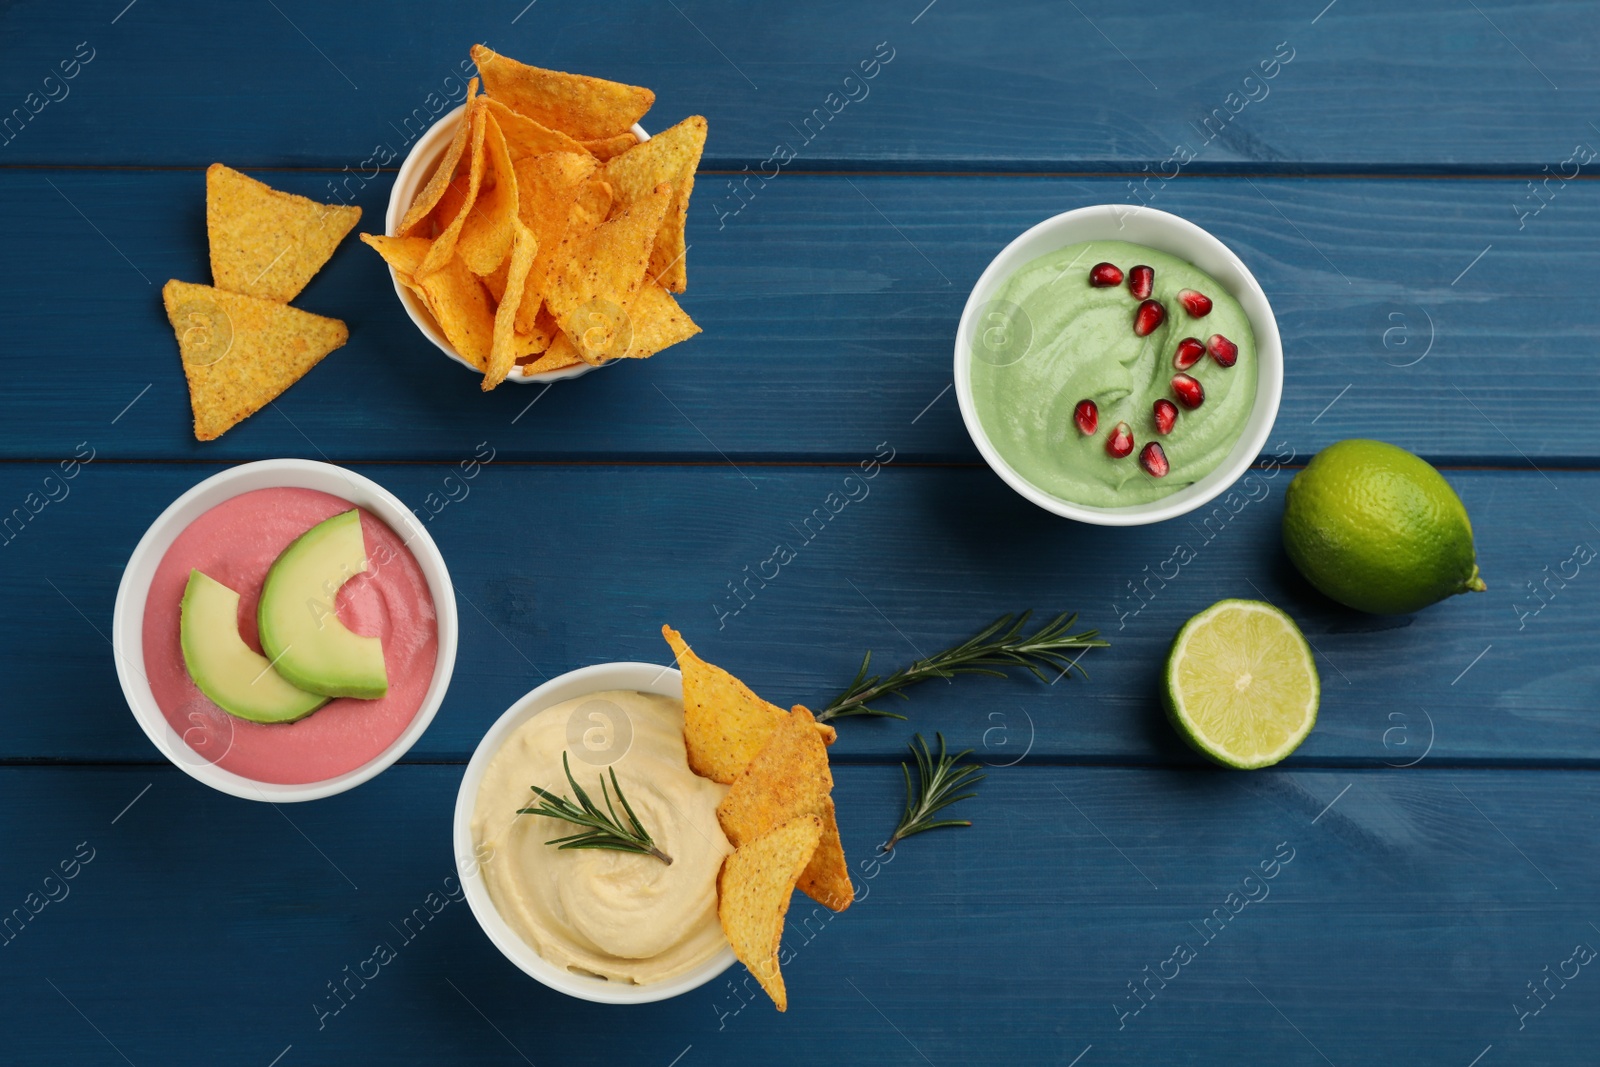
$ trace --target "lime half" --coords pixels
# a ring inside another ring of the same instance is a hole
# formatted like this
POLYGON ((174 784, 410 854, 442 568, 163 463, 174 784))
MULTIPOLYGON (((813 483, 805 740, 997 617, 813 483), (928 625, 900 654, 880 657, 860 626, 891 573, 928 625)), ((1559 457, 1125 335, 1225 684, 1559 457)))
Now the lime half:
POLYGON ((1231 599, 1220 601, 1191 618, 1176 635, 1166 662, 1163 699, 1169 718, 1182 737, 1203 756, 1232 768, 1255 769, 1278 763, 1296 749, 1315 726, 1321 686, 1310 647, 1293 620, 1273 605, 1257 601, 1231 599))

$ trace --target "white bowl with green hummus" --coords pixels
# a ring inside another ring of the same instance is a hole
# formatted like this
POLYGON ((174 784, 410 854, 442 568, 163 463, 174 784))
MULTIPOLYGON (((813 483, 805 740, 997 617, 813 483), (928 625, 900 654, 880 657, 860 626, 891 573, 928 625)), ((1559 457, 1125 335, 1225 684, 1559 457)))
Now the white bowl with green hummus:
POLYGON ((1099 525, 1139 525, 1170 519, 1194 510, 1227 490, 1256 461, 1271 431, 1282 395, 1282 346, 1271 306, 1255 277, 1229 248, 1201 227, 1165 212, 1123 205, 1099 205, 1072 210, 1041 222, 1012 241, 985 269, 963 309, 956 340, 954 382, 965 425, 987 464, 1020 495, 1055 514, 1099 525), (1176 350, 1188 338, 1207 345, 1215 334, 1234 346, 1231 365, 1205 352, 1186 363, 1176 350), (1154 301, 1162 310, 1156 326, 1144 334, 1135 329, 1141 303, 1154 301), (1149 293, 1134 293, 1131 272, 1135 266, 1154 268, 1149 293), (1104 262, 1116 266, 1117 283, 1091 282, 1091 269, 1104 262), (1116 454, 1109 439, 1118 427, 1129 430, 1132 450, 1116 454), (1090 430, 1074 416, 1086 400, 1093 405, 1090 430), (1197 293, 1206 299, 1197 315, 1182 298, 1197 293), (1184 403, 1182 386, 1202 394, 1196 407, 1184 403))
POLYGON ((467 901, 487 936, 512 963, 545 985, 574 997, 604 1003, 647 1003, 683 994, 717 977, 735 961, 717 917, 717 879, 724 857, 732 852, 714 812, 728 787, 697 776, 688 767, 683 738, 682 679, 675 668, 627 662, 587 666, 552 679, 518 700, 487 732, 466 769, 455 808, 454 847, 467 901), (519 814, 518 809, 538 806, 532 785, 572 798, 562 755, 579 785, 602 805, 600 783, 614 772, 629 804, 670 864, 650 855, 601 849, 562 849, 546 842, 582 829, 542 815, 519 814))

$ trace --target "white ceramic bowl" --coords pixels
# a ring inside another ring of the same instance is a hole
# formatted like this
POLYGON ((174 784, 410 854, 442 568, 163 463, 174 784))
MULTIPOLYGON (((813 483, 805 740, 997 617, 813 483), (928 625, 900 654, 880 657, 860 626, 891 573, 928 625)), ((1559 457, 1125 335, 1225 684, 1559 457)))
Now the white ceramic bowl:
POLYGON ((956 338, 954 379, 959 406, 968 432, 988 465, 1020 495, 1050 512, 1087 523, 1110 526, 1142 525, 1167 520, 1193 511, 1224 492, 1250 468, 1267 442, 1279 408, 1283 379, 1283 353, 1276 321, 1266 296, 1251 272, 1227 246, 1203 228, 1176 216, 1149 208, 1126 205, 1096 205, 1064 212, 1031 227, 1006 246, 979 277, 962 312, 956 338), (1212 276, 1241 303, 1255 333, 1258 379, 1255 406, 1234 448, 1214 471, 1190 486, 1149 503, 1110 508, 1077 504, 1044 491, 1021 476, 994 447, 976 412, 971 383, 974 332, 978 313, 1020 266, 1065 246, 1092 240, 1119 240, 1144 245, 1184 259, 1212 276))
MULTIPOLYGON (((435 171, 458 127, 466 107, 464 103, 443 116, 412 146, 395 179, 385 217, 385 234, 393 235, 410 206, 435 171)), ((402 284, 390 265, 391 280, 398 298, 413 322, 423 335, 450 358, 481 375, 482 371, 454 350, 431 314, 418 298, 402 284)), ((596 369, 596 365, 584 364, 529 376, 516 367, 505 381, 522 384, 551 382, 577 377, 596 369)), ((633 124, 632 131, 641 142, 649 140, 649 135, 639 124, 633 124)))
POLYGON ((671 998, 698 988, 724 972, 736 961, 731 948, 725 945, 721 951, 690 972, 667 981, 637 985, 576 973, 543 958, 503 920, 479 874, 471 826, 478 790, 488 764, 507 738, 524 723, 551 706, 591 693, 614 690, 634 691, 682 699, 682 676, 676 668, 633 662, 614 662, 580 668, 547 681, 518 700, 488 730, 468 764, 456 800, 453 835, 458 872, 471 910, 487 936, 512 963, 546 986, 579 999, 612 1004, 642 1004, 671 998))
POLYGON ((115 603, 112 642, 119 680, 134 717, 154 745, 175 766, 206 785, 240 798, 277 803, 313 800, 346 791, 378 775, 405 754, 428 727, 443 700, 453 672, 458 640, 458 622, 453 587, 443 558, 431 537, 398 498, 368 478, 332 464, 305 460, 277 459, 241 464, 205 479, 184 493, 157 517, 135 548, 122 577, 115 603), (356 769, 322 781, 300 784, 264 783, 221 768, 199 754, 172 728, 156 701, 145 675, 142 632, 148 590, 159 564, 178 535, 199 516, 224 501, 253 490, 279 487, 305 488, 329 493, 366 509, 402 536, 425 576, 436 611, 438 647, 433 679, 417 712, 403 733, 376 757, 356 769))

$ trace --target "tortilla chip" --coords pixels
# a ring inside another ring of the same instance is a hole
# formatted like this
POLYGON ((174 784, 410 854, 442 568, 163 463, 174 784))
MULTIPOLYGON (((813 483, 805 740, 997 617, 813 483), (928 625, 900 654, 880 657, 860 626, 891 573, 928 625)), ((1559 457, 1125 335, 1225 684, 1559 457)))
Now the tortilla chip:
POLYGON ((673 190, 672 200, 652 251, 649 269, 653 278, 669 291, 682 293, 686 286, 686 258, 685 231, 687 211, 695 174, 703 150, 707 132, 706 119, 700 116, 693 116, 608 161, 601 175, 612 187, 620 204, 630 205, 650 196, 660 183, 670 183, 673 190))
POLYGON ((552 340, 550 336, 539 333, 529 335, 513 332, 513 346, 516 353, 516 362, 520 365, 526 365, 533 362, 548 350, 552 340))
POLYGON ((484 105, 501 126, 512 162, 554 152, 581 154, 589 153, 589 149, 582 143, 559 131, 550 129, 531 118, 512 110, 498 99, 485 98, 484 105))
POLYGON ((636 295, 628 310, 632 337, 625 353, 626 358, 646 358, 672 345, 698 334, 701 330, 679 306, 668 292, 653 281, 647 280, 636 295))
POLYGON ((477 107, 479 79, 473 78, 469 83, 466 96, 467 105, 455 134, 428 183, 414 200, 397 229, 397 236, 411 236, 416 232, 438 203, 455 174, 472 132, 472 118, 477 107))
POLYGON ((718 820, 730 842, 737 847, 802 814, 820 814, 822 801, 829 796, 833 783, 825 748, 814 727, 814 719, 806 708, 798 706, 776 723, 762 748, 739 775, 717 809, 718 820))
MULTIPOLYGON (((594 364, 627 352, 631 339, 627 308, 644 281, 654 239, 671 199, 671 185, 662 183, 646 198, 636 200, 595 229, 584 242, 571 245, 571 255, 558 262, 545 291, 545 301, 563 332, 569 335, 585 360, 594 364)), ((570 230, 564 245, 572 241, 570 230)))
MULTIPOLYGON (((559 329, 546 311, 542 309, 535 317, 534 324, 531 330, 525 333, 518 327, 517 334, 519 341, 519 353, 543 353, 550 349, 560 335, 559 329)), ((517 318, 521 322, 523 309, 519 307, 517 318)), ((537 262, 537 252, 534 261, 537 262)))
POLYGON ((511 263, 509 255, 491 272, 481 276, 481 280, 497 307, 503 300, 511 263))
POLYGON ((206 171, 207 226, 213 281, 219 289, 286 303, 298 294, 329 258, 361 217, 361 207, 330 205, 274 189, 220 163, 213 163, 206 171))
POLYGON ((214 287, 170 280, 162 290, 164 306, 176 335, 189 388, 196 439, 211 441, 273 400, 321 360, 348 340, 348 329, 343 321, 315 315, 272 300, 233 293, 214 287))
POLYGON ((689 766, 695 773, 726 785, 732 783, 762 748, 774 727, 787 716, 781 709, 765 701, 729 673, 700 659, 673 628, 663 625, 662 634, 674 652, 683 680, 685 719, 684 735, 689 766))
MULTIPOLYGON (((569 152, 556 152, 520 160, 514 165, 519 196, 518 213, 520 219, 535 234, 540 250, 526 285, 527 292, 519 309, 517 328, 522 333, 532 332, 535 317, 543 305, 543 288, 568 226, 575 202, 597 170, 598 164, 590 156, 569 152)), ((610 210, 610 189, 602 184, 587 194, 599 199, 603 192, 605 210, 610 210)), ((593 213, 586 207, 583 218, 593 213)))
POLYGON ((830 795, 823 800, 822 810, 817 813, 822 821, 823 831, 817 848, 798 882, 798 887, 815 901, 835 912, 840 912, 848 908, 854 899, 854 888, 850 878, 838 827, 834 803, 830 795))
POLYGON ((358 239, 375 249, 396 272, 414 281, 415 272, 433 242, 426 237, 396 237, 361 233, 358 239))
POLYGON ((483 391, 490 391, 504 380, 515 363, 517 352, 514 325, 526 278, 538 244, 531 231, 512 214, 511 221, 514 231, 514 243, 503 291, 508 294, 508 298, 499 303, 494 316, 492 345, 482 386, 483 391))
POLYGON ((412 293, 426 306, 428 300, 414 274, 416 268, 425 256, 432 243, 427 237, 396 237, 360 234, 361 241, 374 248, 394 270, 395 279, 412 293))
POLYGON ((522 375, 529 376, 578 365, 583 362, 576 350, 564 334, 557 333, 547 349, 537 360, 523 366, 522 375))
POLYGON ((608 160, 625 152, 641 143, 632 131, 611 137, 579 142, 588 152, 601 161, 608 160))
POLYGON ((648 89, 600 79, 538 68, 502 56, 482 45, 473 45, 470 54, 481 75, 486 92, 519 113, 551 129, 561 131, 581 141, 609 138, 625 132, 638 122, 654 102, 654 93, 648 89))
POLYGON ((484 125, 484 169, 473 208, 464 218, 456 251, 473 271, 481 276, 493 273, 510 253, 514 236, 513 223, 517 217, 518 199, 517 183, 503 133, 493 114, 487 112, 480 117, 484 125))
POLYGON ((809 709, 797 705, 771 732, 765 744, 735 781, 717 809, 718 821, 731 844, 741 846, 799 815, 816 815, 821 819, 822 835, 818 848, 799 881, 799 887, 814 899, 835 911, 845 910, 854 898, 830 794, 833 783, 824 744, 809 709))
POLYGON ((437 204, 429 217, 417 231, 416 235, 432 238, 443 232, 456 217, 462 214, 467 198, 471 176, 464 172, 456 175, 447 185, 437 204))
POLYGON ((813 814, 796 818, 739 848, 725 860, 718 878, 718 918, 736 957, 744 963, 773 1000, 780 1013, 786 1010, 787 996, 778 960, 785 918, 795 884, 816 849, 822 833, 821 820, 813 814))
POLYGON ((459 257, 452 257, 443 267, 419 279, 418 284, 429 310, 454 350, 480 370, 486 370, 494 333, 495 309, 489 293, 481 281, 459 257))
POLYGON ((454 258, 462 229, 473 210, 482 187, 485 164, 486 137, 490 123, 482 121, 480 108, 468 107, 467 118, 471 125, 471 147, 468 156, 467 186, 458 206, 447 219, 435 214, 435 226, 443 225, 432 247, 417 271, 417 277, 421 279, 441 269, 454 258))

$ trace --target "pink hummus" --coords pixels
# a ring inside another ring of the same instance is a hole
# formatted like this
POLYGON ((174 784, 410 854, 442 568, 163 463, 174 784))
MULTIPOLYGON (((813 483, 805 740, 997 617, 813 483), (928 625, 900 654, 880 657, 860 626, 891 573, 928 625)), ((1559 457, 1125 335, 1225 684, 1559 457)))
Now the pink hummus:
POLYGON ((363 509, 360 522, 368 555, 367 571, 344 583, 335 606, 341 622, 354 633, 381 638, 388 678, 387 695, 375 701, 339 697, 299 722, 260 724, 226 714, 199 691, 187 673, 180 645, 181 600, 192 567, 240 593, 239 628, 244 641, 259 653, 256 612, 260 590, 269 568, 285 547, 317 523, 351 508, 349 501, 301 487, 254 490, 223 502, 195 519, 175 540, 158 567, 147 598, 142 635, 145 672, 155 698, 168 721, 193 751, 195 762, 207 762, 250 779, 276 784, 307 784, 354 771, 380 754, 404 732, 419 710, 433 677, 438 647, 436 608, 419 565, 397 533, 363 509))

